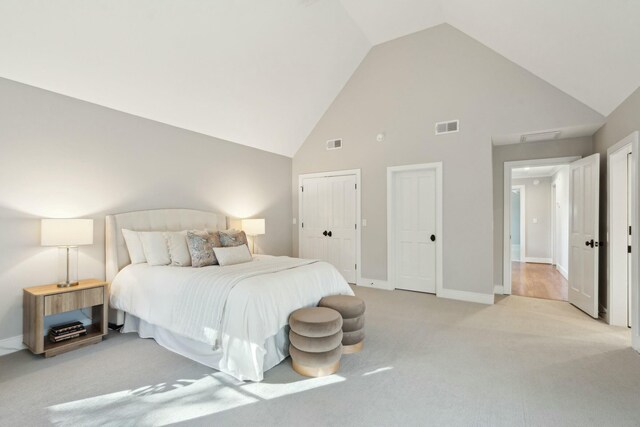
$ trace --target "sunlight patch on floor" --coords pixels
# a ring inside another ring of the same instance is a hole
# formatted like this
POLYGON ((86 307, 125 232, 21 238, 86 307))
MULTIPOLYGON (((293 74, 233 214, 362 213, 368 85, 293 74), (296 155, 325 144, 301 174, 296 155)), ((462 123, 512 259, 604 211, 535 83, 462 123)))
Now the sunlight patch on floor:
POLYGON ((54 424, 60 426, 95 425, 113 424, 120 425, 164 425, 194 419, 257 402, 281 397, 344 381, 344 377, 334 375, 281 384, 257 383, 243 383, 239 385, 231 378, 219 372, 197 380, 179 380, 174 384, 169 385, 165 383, 112 393, 52 406, 48 408, 50 421, 54 424))

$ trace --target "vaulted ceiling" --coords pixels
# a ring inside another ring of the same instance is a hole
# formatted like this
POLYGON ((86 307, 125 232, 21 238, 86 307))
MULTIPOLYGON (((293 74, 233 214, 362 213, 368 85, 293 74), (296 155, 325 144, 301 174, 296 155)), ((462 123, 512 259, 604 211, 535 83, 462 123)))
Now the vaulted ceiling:
POLYGON ((606 116, 640 85, 640 2, 633 0, 485 0, 193 0, 189 1, 173 0, 0 0, 0 76, 108 107, 194 131, 292 157, 372 46, 446 22, 606 116))

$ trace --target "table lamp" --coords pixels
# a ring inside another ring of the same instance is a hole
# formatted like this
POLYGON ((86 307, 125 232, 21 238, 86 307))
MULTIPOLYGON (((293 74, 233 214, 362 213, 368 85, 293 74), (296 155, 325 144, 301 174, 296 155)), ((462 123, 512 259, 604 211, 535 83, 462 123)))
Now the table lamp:
POLYGON ((258 235, 265 235, 265 219, 242 219, 242 229, 248 236, 252 237, 252 248, 251 252, 255 254, 255 240, 258 235))
POLYGON ((59 278, 58 287, 66 287, 78 285, 78 246, 83 245, 89 245, 93 244, 93 219, 41 219, 41 246, 57 246, 59 249, 59 278))

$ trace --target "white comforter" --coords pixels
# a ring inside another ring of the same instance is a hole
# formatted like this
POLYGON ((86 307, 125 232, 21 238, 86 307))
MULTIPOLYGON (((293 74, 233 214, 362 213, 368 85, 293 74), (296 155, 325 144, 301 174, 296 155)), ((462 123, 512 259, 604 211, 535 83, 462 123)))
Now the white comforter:
MULTIPOLYGON (((298 308, 315 305, 324 296, 336 294, 353 294, 352 290, 337 270, 328 263, 285 257, 263 257, 255 257, 253 262, 224 267, 216 266, 200 268, 164 266, 150 266, 146 264, 129 265, 117 274, 111 285, 111 307, 124 311, 178 335, 211 345, 212 349, 222 351, 219 369, 241 380, 259 381, 263 379, 263 364, 265 353, 265 341, 279 332, 288 322, 289 315, 298 308)), ((288 349, 281 349, 284 356, 288 349)))

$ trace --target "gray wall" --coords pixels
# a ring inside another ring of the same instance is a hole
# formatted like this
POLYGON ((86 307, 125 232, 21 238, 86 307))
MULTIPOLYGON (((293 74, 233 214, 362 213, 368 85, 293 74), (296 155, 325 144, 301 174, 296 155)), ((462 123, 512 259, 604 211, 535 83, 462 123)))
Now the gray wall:
POLYGON ((525 246, 526 244, 525 254, 526 258, 551 258, 551 183, 552 181, 550 177, 540 178, 512 179, 512 185, 523 185, 525 188, 525 246), (536 186, 533 181, 540 181, 536 186), (533 222, 534 218, 537 219, 537 224, 533 222))
POLYGON ((503 200, 504 182, 504 163, 510 161, 556 158, 562 157, 579 156, 584 157, 594 153, 594 145, 591 137, 583 137, 562 140, 498 146, 493 147, 493 264, 495 285, 503 285, 503 237, 504 223, 503 218, 504 204, 503 200))
POLYGON ((94 245, 80 248, 79 267, 80 277, 104 278, 104 214, 144 209, 180 207, 217 211, 236 217, 266 217, 267 234, 256 242, 262 252, 290 255, 291 251, 291 159, 176 128, 10 81, 0 78, 0 290, 0 339, 22 334, 22 287, 56 282, 57 278, 57 249, 40 247, 40 217, 86 217, 95 219, 94 245))
MULTIPOLYGON (((602 116, 454 28, 445 24, 376 46, 370 52, 294 157, 292 183, 294 217, 298 217, 298 174, 360 168, 362 172, 362 216, 369 223, 362 231, 362 273, 365 278, 385 280, 387 276, 386 197, 386 167, 391 166, 443 161, 444 185, 444 288, 489 294, 493 292, 493 264, 492 259, 493 231, 492 135, 502 135, 598 122, 602 122, 602 116), (435 137, 434 122, 460 118, 461 132, 435 137), (332 151, 325 150, 325 140, 343 137, 344 149, 332 151), (379 132, 386 132, 386 139, 382 144, 375 140, 379 132)), ((297 227, 293 237, 294 254, 298 252, 297 227)))
MULTIPOLYGON (((617 108, 607 117, 604 125, 598 130, 594 136, 594 143, 596 152, 600 153, 601 157, 600 210, 600 240, 605 241, 607 227, 607 149, 615 144, 633 132, 640 129, 640 88, 639 88, 631 95, 617 108)), ((607 296, 607 273, 606 251, 600 250, 600 266, 599 270, 600 278, 600 286, 599 301, 602 306, 608 307, 607 296)))

